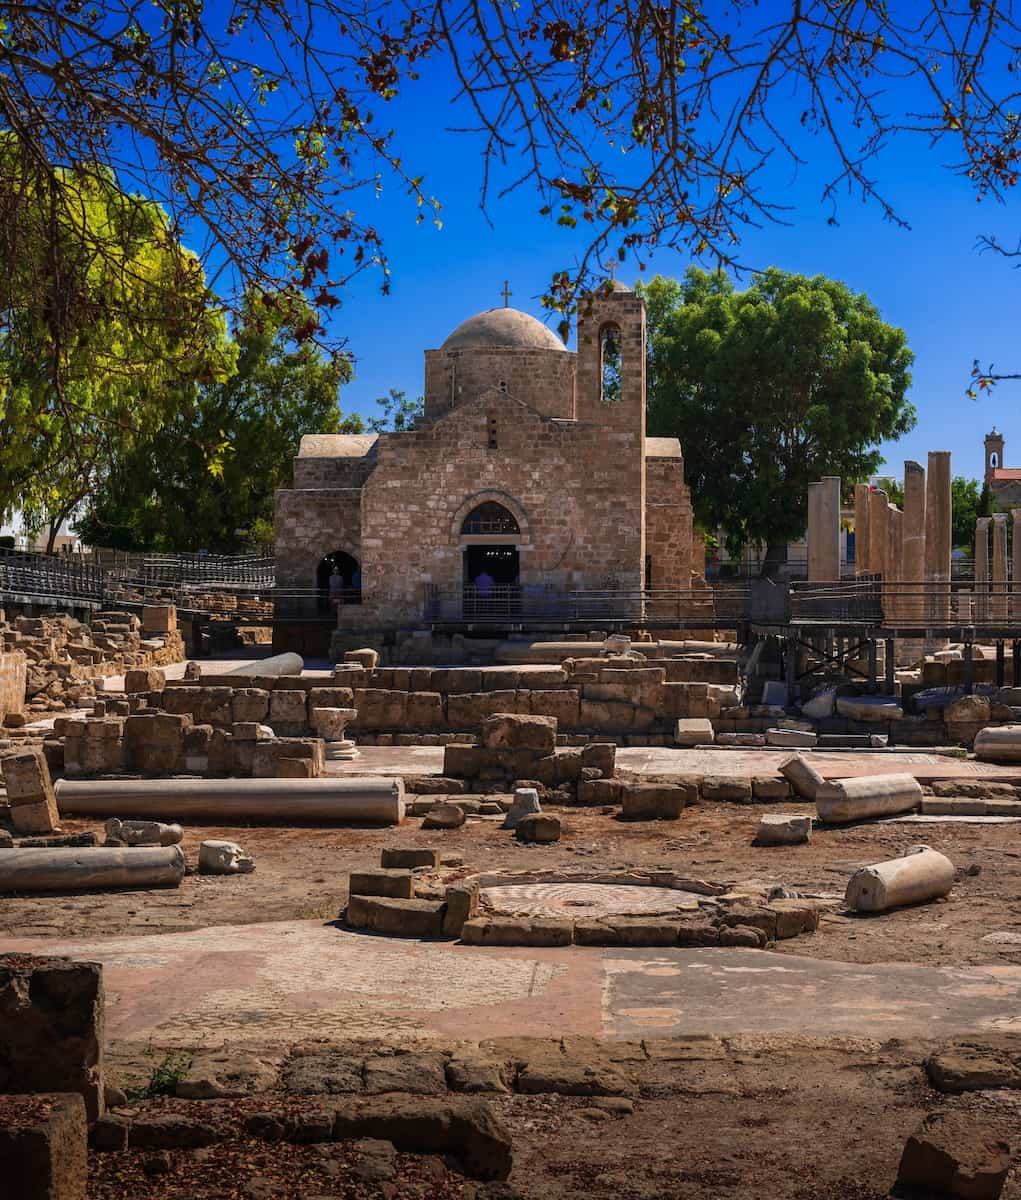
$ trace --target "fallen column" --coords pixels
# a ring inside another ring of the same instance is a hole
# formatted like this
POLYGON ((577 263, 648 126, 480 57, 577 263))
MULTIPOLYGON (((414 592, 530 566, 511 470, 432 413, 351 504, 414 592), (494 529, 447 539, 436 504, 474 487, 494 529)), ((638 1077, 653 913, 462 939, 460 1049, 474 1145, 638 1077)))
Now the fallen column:
POLYGON ((908 848, 904 856, 860 869, 850 878, 844 899, 849 907, 859 912, 881 912, 891 908, 938 898, 949 894, 953 886, 955 870, 953 863, 944 855, 924 845, 917 845, 908 848))
POLYGON ((810 800, 815 800, 818 791, 825 785, 826 781, 822 775, 801 755, 794 755, 791 759, 787 760, 779 769, 782 776, 791 786, 797 795, 810 800))
POLYGON ((62 813, 95 816, 140 816, 247 821, 251 819, 321 821, 363 821, 398 824, 404 819, 404 787, 402 778, 340 778, 322 777, 313 779, 204 779, 60 780, 55 787, 57 806, 62 813))
POLYGON ((300 655, 291 652, 287 652, 265 659, 252 662, 233 669, 223 674, 231 676, 293 676, 300 675, 304 669, 304 661, 300 655))
POLYGON ((974 753, 978 759, 996 762, 1021 762, 1021 725, 1015 724, 982 728, 974 737, 974 753))
POLYGON ((39 849, 9 849, 0 854, 0 892, 73 891, 126 887, 178 886, 185 874, 185 856, 180 846, 164 847, 110 848, 103 847, 39 849))
POLYGON ((816 792, 815 799, 818 816, 823 822, 834 823, 847 822, 915 810, 919 807, 922 797, 921 786, 913 775, 903 773, 852 778, 825 782, 816 792))

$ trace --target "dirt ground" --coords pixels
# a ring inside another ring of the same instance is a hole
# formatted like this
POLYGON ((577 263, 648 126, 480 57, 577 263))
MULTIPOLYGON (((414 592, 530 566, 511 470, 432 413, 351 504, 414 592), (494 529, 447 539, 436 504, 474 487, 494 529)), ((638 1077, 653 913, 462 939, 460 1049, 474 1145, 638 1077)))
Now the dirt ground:
MULTIPOLYGON (((908 846, 922 841, 950 856, 959 873, 949 899, 873 917, 857 917, 838 910, 824 915, 817 934, 777 944, 777 951, 854 963, 909 962, 950 967, 1021 962, 1021 946, 982 940, 1001 931, 1021 932, 1021 824, 872 822, 844 828, 816 829, 809 845, 789 847, 758 847, 751 845, 763 806, 705 803, 686 809, 679 821, 624 823, 593 809, 559 809, 564 829, 559 845, 523 846, 500 826, 500 818, 471 818, 459 830, 423 832, 421 818, 408 818, 402 828, 187 826, 184 847, 190 863, 196 860, 199 841, 209 838, 233 839, 256 858, 255 873, 238 877, 187 876, 180 888, 5 898, 0 903, 0 936, 68 936, 180 931, 216 925, 337 917, 345 902, 349 871, 379 865, 379 851, 386 846, 431 846, 446 859, 461 858, 466 869, 505 870, 662 867, 721 882, 764 881, 839 900, 850 875, 858 867, 898 855, 908 846)), ((102 830, 99 821, 65 819, 67 831, 102 830)), ((784 811, 812 812, 812 805, 784 804, 784 811)))

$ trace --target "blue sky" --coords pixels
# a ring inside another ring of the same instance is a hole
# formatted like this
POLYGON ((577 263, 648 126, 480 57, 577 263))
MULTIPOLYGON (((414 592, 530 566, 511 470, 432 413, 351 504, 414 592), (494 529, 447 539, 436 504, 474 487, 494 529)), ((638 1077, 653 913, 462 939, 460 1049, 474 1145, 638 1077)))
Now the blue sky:
MULTIPOLYGON (((946 168, 952 147, 930 149, 923 140, 901 137, 884 152, 873 172, 910 230, 885 222, 879 210, 847 195, 839 201, 836 227, 826 223, 832 209, 819 199, 830 163, 820 142, 802 144, 813 165, 798 171, 772 167, 772 196, 793 207, 788 225, 747 231, 742 259, 750 265, 832 276, 869 295, 887 321, 903 326, 916 357, 911 395, 919 421, 911 435, 883 447, 889 472, 899 474, 904 458, 924 460, 929 449, 951 449, 954 474, 981 477, 983 434, 995 424, 1006 434, 1006 464, 1021 465, 1021 384, 1003 383, 991 397, 972 402, 964 395, 973 358, 1006 370, 1021 370, 1016 307, 1021 277, 1005 259, 975 249, 978 234, 995 233, 1009 245, 1021 236, 1018 196, 1004 204, 977 201, 969 185, 946 168)), ((580 239, 537 215, 541 202, 527 187, 490 207, 491 227, 478 209, 481 160, 473 137, 443 131, 463 118, 447 103, 445 80, 436 77, 419 85, 384 114, 399 128, 409 168, 426 171, 426 189, 442 201, 442 229, 414 223, 416 209, 396 186, 385 186, 370 214, 384 233, 392 268, 392 295, 380 296, 377 278, 366 273, 349 288, 333 323, 356 357, 356 379, 342 391, 342 409, 371 415, 375 398, 394 386, 416 396, 422 388, 423 350, 435 347, 465 317, 499 303, 504 278, 509 279, 514 305, 543 318, 539 297, 553 270, 571 265, 580 249, 580 239)), ((690 260, 673 252, 652 257, 648 273, 681 274, 690 260)), ((629 284, 638 276, 630 264, 618 273, 629 284)))

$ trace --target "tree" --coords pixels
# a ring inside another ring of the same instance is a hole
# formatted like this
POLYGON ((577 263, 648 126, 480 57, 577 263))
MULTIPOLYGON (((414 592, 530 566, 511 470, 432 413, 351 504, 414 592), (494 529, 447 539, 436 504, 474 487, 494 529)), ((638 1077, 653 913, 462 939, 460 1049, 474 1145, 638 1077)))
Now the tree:
POLYGON ((958 476, 952 479, 952 543, 955 548, 965 549, 970 553, 973 548, 977 516, 981 515, 982 500, 978 481, 958 476))
POLYGON ((296 332, 308 318, 307 307, 294 297, 250 297, 236 332, 237 372, 227 380, 194 388, 180 397, 177 417, 118 461, 99 488, 77 530, 85 542, 131 549, 234 551, 249 545, 264 543, 272 522, 273 490, 289 485, 293 457, 302 434, 362 431, 361 418, 341 420, 337 388, 351 377, 350 361, 343 355, 328 357, 311 343, 296 343, 296 332))
POLYGON ((554 308, 567 308, 595 265, 667 247, 731 264, 747 226, 788 218, 766 169, 827 164, 822 196, 834 220, 843 192, 877 202, 888 219, 904 222, 871 173, 875 158, 896 135, 921 137, 983 194, 1000 196, 1016 184, 1021 143, 1014 65, 1019 34, 1011 6, 983 0, 953 5, 937 0, 895 5, 882 0, 803 0, 789 5, 738 0, 721 7, 688 0, 667 7, 655 0, 537 0, 529 6, 382 0, 370 8, 345 0, 293 5, 244 0, 230 7, 162 1, 98 0, 93 4, 7 5, 0 44, 0 121, 22 137, 41 173, 80 163, 100 163, 168 207, 178 230, 200 225, 216 255, 242 283, 270 292, 297 286, 321 309, 329 309, 352 274, 372 264, 386 288, 388 270, 382 233, 362 208, 389 182, 406 191, 421 215, 435 211, 424 179, 429 149, 418 148, 406 164, 396 149, 402 133, 379 110, 418 85, 420 72, 459 103, 458 126, 481 152, 482 205, 515 187, 532 187, 551 222, 586 230, 576 268, 556 274, 545 297, 554 308))
POLYGON ((20 508, 24 524, 33 532, 49 524, 51 544, 62 520, 74 510, 117 454, 123 454, 142 431, 156 430, 172 414, 175 391, 190 382, 220 380, 232 371, 234 354, 227 338, 225 317, 214 305, 199 259, 179 245, 160 206, 121 191, 108 171, 82 167, 45 176, 38 175, 18 138, 0 134, 0 177, 21 181, 16 220, 0 229, 0 517, 20 508))
POLYGON ((378 398, 375 402, 382 410, 379 416, 369 419, 367 425, 370 430, 377 433, 388 431, 401 432, 412 428, 415 421, 424 411, 424 398, 420 396, 413 400, 409 398, 404 390, 391 388, 387 396, 378 398))
POLYGON ((706 527, 723 529, 729 554, 736 557, 746 544, 766 544, 768 562, 780 561, 784 544, 806 530, 808 483, 830 474, 851 482, 868 478, 883 460, 876 443, 901 436, 915 424, 915 410, 905 399, 912 356, 903 331, 883 322, 870 300, 833 280, 789 274, 773 268, 755 276, 749 289, 739 293, 726 275, 691 268, 682 282, 654 278, 643 291, 655 316, 649 354, 648 427, 651 435, 679 437, 684 450, 686 477, 691 486, 696 518, 706 527))

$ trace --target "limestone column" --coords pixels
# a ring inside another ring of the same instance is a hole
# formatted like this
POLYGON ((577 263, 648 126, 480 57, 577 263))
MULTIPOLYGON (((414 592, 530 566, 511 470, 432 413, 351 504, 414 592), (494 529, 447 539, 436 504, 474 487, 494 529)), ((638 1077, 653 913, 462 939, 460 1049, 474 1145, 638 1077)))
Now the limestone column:
POLYGON ((808 540, 808 579, 812 582, 837 582, 840 577, 840 477, 825 477, 819 482, 810 484, 808 489, 809 511, 808 540))
POLYGON ((860 483, 855 485, 854 503, 855 519, 855 574, 860 575, 868 572, 869 551, 869 487, 867 483, 860 483))
POLYGON ((889 505, 887 510, 886 549, 883 572, 883 601, 884 623, 888 625, 901 623, 903 605, 901 575, 903 524, 903 513, 893 505, 889 505))
POLYGON ((925 471, 918 462, 906 461, 904 465, 904 508, 902 521, 903 539, 900 577, 907 586, 901 609, 902 620, 912 623, 923 623, 925 611, 922 592, 925 578, 926 496, 925 471))
POLYGON ((983 623, 989 619, 989 530, 992 520, 987 517, 978 517, 976 524, 976 534, 974 558, 974 579, 975 619, 976 623, 983 623))
POLYGON ((1015 622, 1021 621, 1021 509, 1012 509, 1012 564, 1010 592, 1011 598, 1011 619, 1015 622))
POLYGON ((928 468, 926 481, 925 544, 925 577, 930 597, 928 623, 936 627, 948 625, 950 620, 950 599, 952 536, 952 505, 951 456, 949 451, 931 451, 928 455, 928 468))
POLYGON ((990 614, 992 621, 997 624, 1005 624, 1007 616, 1007 513, 998 512, 993 515, 993 537, 992 580, 990 614))
POLYGON ((876 490, 869 493, 869 527, 870 525, 868 572, 872 574, 883 574, 886 551, 888 502, 886 493, 880 490, 876 490))

